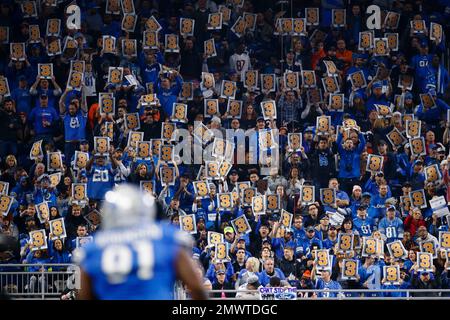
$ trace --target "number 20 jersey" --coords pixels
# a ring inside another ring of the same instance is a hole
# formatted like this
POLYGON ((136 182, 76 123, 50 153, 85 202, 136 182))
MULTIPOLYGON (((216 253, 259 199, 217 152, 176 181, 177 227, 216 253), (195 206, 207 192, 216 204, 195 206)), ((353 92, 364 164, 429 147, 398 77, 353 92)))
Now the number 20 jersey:
POLYGON ((76 259, 84 271, 90 276, 93 292, 96 298, 108 300, 127 300, 164 300, 173 299, 174 284, 176 279, 175 268, 175 261, 180 249, 193 244, 190 236, 186 233, 167 224, 143 224, 138 227, 122 229, 101 230, 95 234, 93 242, 82 248, 76 255, 76 259))

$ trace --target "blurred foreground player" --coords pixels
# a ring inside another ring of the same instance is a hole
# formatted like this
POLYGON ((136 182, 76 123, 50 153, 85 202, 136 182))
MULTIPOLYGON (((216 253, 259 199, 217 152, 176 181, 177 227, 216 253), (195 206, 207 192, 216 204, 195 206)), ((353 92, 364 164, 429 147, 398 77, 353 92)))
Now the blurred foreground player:
POLYGON ((156 206, 155 199, 149 195, 141 193, 138 189, 130 185, 121 185, 106 194, 103 209, 103 228, 94 237, 94 241, 79 250, 75 257, 81 268, 81 287, 78 299, 163 300, 173 299, 174 283, 178 279, 184 282, 187 286, 193 299, 205 299, 206 295, 203 289, 201 280, 197 275, 194 264, 190 257, 187 249, 192 241, 189 235, 171 226, 158 223, 154 221, 156 206))

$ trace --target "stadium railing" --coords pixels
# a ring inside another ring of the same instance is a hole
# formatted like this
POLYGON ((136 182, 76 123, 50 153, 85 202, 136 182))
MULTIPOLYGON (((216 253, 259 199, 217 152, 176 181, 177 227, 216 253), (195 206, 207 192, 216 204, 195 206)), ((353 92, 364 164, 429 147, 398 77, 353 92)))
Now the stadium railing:
MULTIPOLYGON (((395 300, 433 300, 437 299, 442 300, 450 300, 450 289, 352 289, 330 290, 326 290, 308 289, 310 290, 297 289, 297 300, 325 299, 330 300, 395 300), (331 293, 336 293, 336 297, 328 296, 331 293), (311 295, 315 293, 318 297, 311 297, 311 295), (393 296, 384 296, 388 294, 393 296)), ((239 292, 244 293, 252 293, 257 301, 260 298, 258 290, 208 290, 210 300, 245 300, 245 298, 227 297, 214 297, 214 294, 230 293, 235 294, 239 292)), ((184 295, 188 300, 189 298, 188 292, 184 295)))
POLYGON ((79 273, 77 273, 78 267, 72 264, 0 264, 0 288, 3 293, 13 299, 40 299, 59 299, 63 292, 67 289, 76 288, 77 284, 79 285, 79 273))

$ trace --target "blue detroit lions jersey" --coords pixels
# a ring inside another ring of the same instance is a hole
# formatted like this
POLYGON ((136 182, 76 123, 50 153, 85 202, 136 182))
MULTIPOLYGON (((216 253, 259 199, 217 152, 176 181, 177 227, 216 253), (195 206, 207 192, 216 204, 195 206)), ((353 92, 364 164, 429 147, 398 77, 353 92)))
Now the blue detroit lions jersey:
POLYGON ((176 277, 174 263, 181 246, 189 244, 190 239, 188 234, 167 224, 143 224, 138 227, 125 229, 101 230, 94 237, 94 241, 83 247, 78 255, 79 264, 90 277, 93 292, 98 299, 114 300, 119 299, 164 300, 173 299, 173 293, 176 277))
POLYGON ((365 218, 367 219, 362 219, 358 217, 356 217, 353 221, 354 226, 354 230, 357 230, 361 237, 362 236, 367 236, 365 237, 371 236, 371 235, 374 230, 374 224, 373 220, 369 217, 365 218))
POLYGON ((88 199, 103 200, 106 193, 113 188, 114 182, 114 172, 115 172, 110 164, 103 166, 99 166, 94 163, 88 175, 88 183, 87 187, 88 199))

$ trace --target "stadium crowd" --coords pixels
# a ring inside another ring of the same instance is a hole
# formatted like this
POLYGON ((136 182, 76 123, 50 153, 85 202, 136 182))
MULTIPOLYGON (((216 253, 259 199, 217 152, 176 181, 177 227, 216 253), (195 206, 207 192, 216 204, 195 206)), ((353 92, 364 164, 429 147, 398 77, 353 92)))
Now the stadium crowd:
MULTIPOLYGON (((161 211, 158 217, 193 234, 193 253, 207 288, 217 290, 236 289, 238 298, 256 298, 243 290, 270 285, 322 290, 309 296, 337 296, 333 289, 343 289, 345 295, 361 295, 344 289, 372 289, 371 296, 401 296, 405 292, 379 293, 380 289, 450 289, 449 182, 450 100, 447 41, 450 1, 380 1, 170 0, 77 0, 82 19, 79 28, 68 28, 65 9, 72 1, 3 1, 0 5, 0 184, 1 192, 0 213, 1 233, 15 238, 21 250, 0 252, 0 271, 9 270, 7 263, 70 263, 73 250, 89 241, 101 224, 102 199, 115 184, 132 183, 157 196, 161 211), (245 143, 223 140, 226 146, 232 146, 231 155, 216 153, 208 162, 191 164, 174 155, 173 146, 184 143, 216 148, 221 139, 204 137, 209 130, 223 132, 227 129, 246 131, 245 143), (382 9, 378 28, 368 30, 366 8, 373 3, 382 9), (180 142, 173 138, 183 128, 190 134, 180 142), (259 155, 261 150, 268 154, 265 163, 259 155), (252 150, 251 137, 256 137, 257 147, 252 150), (243 155, 244 163, 236 162, 243 155)), ((215 297, 235 297, 236 293, 214 292, 215 297)), ((441 293, 432 292, 419 295, 437 296, 441 293)))

